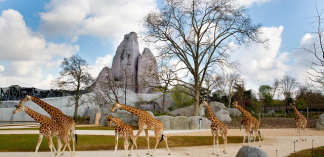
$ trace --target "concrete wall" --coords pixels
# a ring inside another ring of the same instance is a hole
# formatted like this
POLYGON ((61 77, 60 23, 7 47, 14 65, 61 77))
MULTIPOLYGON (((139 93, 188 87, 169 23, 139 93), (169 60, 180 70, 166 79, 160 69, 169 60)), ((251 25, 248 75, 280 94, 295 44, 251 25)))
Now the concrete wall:
MULTIPOLYGON (((0 121, 35 121, 24 112, 20 112, 16 114, 12 114, 15 109, 15 105, 18 105, 19 101, 2 101, 0 110, 0 121)), ((73 102, 69 100, 72 96, 68 96, 64 97, 60 97, 52 98, 40 99, 47 103, 59 109, 65 114, 72 117, 74 113, 74 104, 72 107, 71 105, 73 102)), ((82 95, 82 100, 88 101, 88 103, 82 104, 84 105, 79 106, 78 111, 78 115, 81 116, 88 116, 91 114, 91 110, 97 106, 98 104, 94 101, 89 102, 90 98, 91 99, 93 99, 94 95, 94 93, 90 93, 83 96, 82 95)), ((22 104, 30 108, 39 113, 50 117, 45 110, 44 110, 39 106, 35 103, 31 101, 29 101, 22 104)))

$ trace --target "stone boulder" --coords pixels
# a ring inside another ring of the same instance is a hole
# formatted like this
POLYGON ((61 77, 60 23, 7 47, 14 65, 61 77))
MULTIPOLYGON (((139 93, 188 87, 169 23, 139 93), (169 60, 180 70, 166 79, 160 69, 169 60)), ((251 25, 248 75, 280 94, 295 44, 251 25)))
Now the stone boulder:
POLYGON ((268 157, 268 156, 265 151, 264 151, 261 149, 257 147, 251 146, 245 146, 241 148, 238 152, 235 157, 268 157))
MULTIPOLYGON (((123 122, 132 126, 136 126, 138 125, 137 122, 133 121, 133 117, 136 116, 131 113, 127 111, 123 110, 119 110, 115 113, 111 113, 112 116, 115 116, 121 119, 123 122)), ((115 126, 114 124, 111 125, 115 126)))
POLYGON ((160 120, 164 125, 164 130, 171 130, 171 122, 174 117, 170 116, 162 115, 164 116, 157 116, 156 118, 160 120))
POLYGON ((275 111, 274 110, 270 110, 269 112, 268 110, 268 115, 271 117, 275 117, 276 115, 275 111))
POLYGON ((210 129, 211 123, 211 121, 204 117, 197 116, 188 117, 190 118, 190 125, 189 123, 190 130, 198 130, 200 128, 200 124, 199 123, 201 118, 201 129, 210 129))
POLYGON ((239 116, 243 114, 236 108, 228 108, 228 110, 230 114, 230 116, 239 116))
POLYGON ((214 112, 216 112, 222 110, 227 110, 227 109, 224 104, 219 102, 213 101, 211 102, 209 102, 209 104, 211 108, 213 111, 214 112))
POLYGON ((190 130, 190 118, 186 116, 180 116, 172 118, 172 120, 170 122, 170 126, 172 129, 173 130, 190 130))
POLYGON ((227 123, 231 122, 232 120, 230 116, 228 111, 226 110, 221 110, 219 111, 215 113, 214 113, 218 119, 222 122, 227 123))
MULTIPOLYGON (((190 106, 182 108, 177 109, 170 112, 170 114, 172 114, 174 116, 192 116, 193 114, 194 105, 193 105, 191 106, 190 106)), ((198 116, 204 116, 205 114, 205 112, 203 108, 198 108, 198 116)))
POLYGON ((321 114, 318 119, 316 123, 316 129, 319 130, 324 130, 324 114, 321 114))

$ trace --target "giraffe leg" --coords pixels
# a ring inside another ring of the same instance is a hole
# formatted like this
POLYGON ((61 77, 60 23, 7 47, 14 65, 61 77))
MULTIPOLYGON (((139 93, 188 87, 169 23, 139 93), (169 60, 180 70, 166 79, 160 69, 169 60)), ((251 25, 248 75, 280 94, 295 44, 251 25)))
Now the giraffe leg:
POLYGON ((37 152, 42 141, 43 137, 43 135, 41 134, 39 134, 39 140, 37 145, 36 148, 35 152, 34 157, 36 157, 37 152))
POLYGON ((155 130, 156 143, 155 146, 154 150, 151 156, 153 156, 155 152, 157 147, 160 140, 160 137, 162 138, 162 135, 161 137, 159 133, 159 131, 155 130))
POLYGON ((216 137, 214 133, 213 132, 212 130, 213 138, 213 147, 214 145, 213 150, 213 154, 212 152, 213 156, 215 153, 215 145, 216 141, 215 143, 216 140, 215 139, 216 137))
POLYGON ((307 136, 306 123, 304 126, 305 139, 306 142, 307 140, 307 136))
POLYGON ((246 136, 246 132, 245 131, 243 138, 243 147, 244 145, 246 136))
POLYGON ((254 142, 253 140, 253 145, 254 147, 256 136, 256 131, 253 131, 253 138, 254 142))
POLYGON ((118 147, 118 135, 115 135, 115 148, 114 157, 115 157, 116 152, 118 147))
POLYGON ((53 146, 52 137, 47 137, 48 142, 50 150, 51 150, 52 157, 54 157, 53 152, 53 146))
POLYGON ((127 135, 124 139, 124 143, 125 155, 127 157, 128 153, 127 155, 128 151, 128 140, 126 139, 128 139, 127 135))
POLYGON ((63 147, 61 155, 64 155, 64 152, 67 146, 68 145, 64 144, 64 147, 63 147))
POLYGON ((131 156, 131 153, 133 148, 134 145, 137 153, 137 156, 139 157, 140 156, 138 152, 136 140, 134 137, 134 136, 129 137, 132 139, 133 143, 131 148, 131 152, 130 152, 129 156, 131 156))
POLYGON ((222 134, 224 142, 224 151, 223 151, 226 155, 227 153, 227 129, 226 132, 222 134))
POLYGON ((259 147, 261 147, 261 133, 259 129, 258 131, 259 143, 259 147))
POLYGON ((167 155, 171 155, 168 145, 167 140, 167 138, 164 134, 163 137, 164 135, 164 140, 169 154, 167 155))
POLYGON ((70 152, 71 156, 71 157, 75 156, 74 155, 71 150, 70 143, 67 139, 66 141, 63 142, 65 142, 65 146, 67 146, 70 152))
MULTIPOLYGON (((62 146, 61 140, 60 137, 57 136, 57 140, 58 144, 57 149, 57 155, 56 153, 57 157, 60 155, 60 150, 62 146)), ((54 146, 54 145, 53 144, 53 146, 54 146)))
POLYGON ((72 139, 73 149, 73 155, 75 155, 75 136, 76 132, 75 123, 70 131, 71 139, 72 139))
POLYGON ((148 149, 148 153, 145 155, 149 155, 150 148, 149 143, 149 141, 148 130, 145 130, 146 137, 148 149))
POLYGON ((217 151, 217 156, 219 156, 219 148, 218 150, 219 138, 218 133, 216 133, 216 137, 217 151))

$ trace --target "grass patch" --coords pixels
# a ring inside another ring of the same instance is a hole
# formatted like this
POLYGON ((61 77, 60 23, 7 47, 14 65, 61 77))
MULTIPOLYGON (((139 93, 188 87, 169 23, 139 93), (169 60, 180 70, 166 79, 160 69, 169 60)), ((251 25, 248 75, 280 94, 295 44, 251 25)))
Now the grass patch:
MULTIPOLYGON (((288 156, 286 157, 302 157, 307 156, 311 157, 312 155, 312 149, 304 149, 306 150, 302 150, 295 153, 292 153, 288 156)), ((315 148, 314 147, 313 153, 314 157, 324 157, 324 146, 319 147, 315 148)))
MULTIPOLYGON (((115 130, 115 127, 99 126, 96 126, 92 127, 76 127, 76 130, 115 130)), ((37 127, 33 127, 35 128, 18 128, 4 129, 0 129, 1 130, 39 130, 39 128, 37 127)), ((136 126, 132 126, 133 130, 138 130, 138 127, 136 126)))
MULTIPOLYGON (((38 135, 0 135, 0 152, 34 152, 38 141, 38 135)), ((114 150, 114 145, 115 141, 114 136, 92 135, 78 135, 78 142, 76 145, 76 150, 79 151, 105 150, 114 150)), ((168 147, 187 147, 196 146, 211 145, 213 144, 213 140, 212 136, 172 136, 168 137, 168 147)), ((137 140, 137 144, 139 149, 147 149, 147 142, 145 137, 139 137, 137 140)), ((39 151, 49 151, 48 143, 46 138, 44 137, 39 149, 39 151)), ((234 137, 228 137, 228 143, 242 143, 243 137, 232 136, 234 137)), ((154 148, 155 144, 155 138, 150 136, 150 148, 154 148)), ((122 138, 119 138, 118 149, 123 150, 123 142, 122 138)), ((158 148, 166 148, 165 142, 162 141, 158 146, 158 148)), ((54 145, 57 146, 57 142, 56 138, 53 138, 54 145)), ((219 143, 223 145, 223 139, 219 137, 219 143)))

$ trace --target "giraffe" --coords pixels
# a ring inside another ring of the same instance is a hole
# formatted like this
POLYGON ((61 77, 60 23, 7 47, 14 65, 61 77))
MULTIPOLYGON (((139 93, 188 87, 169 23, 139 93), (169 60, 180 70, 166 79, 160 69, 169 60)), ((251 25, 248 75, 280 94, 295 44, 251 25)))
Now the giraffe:
POLYGON ((46 137, 48 141, 52 156, 53 157, 53 148, 55 153, 56 152, 52 139, 55 135, 56 136, 58 141, 57 156, 58 157, 62 146, 61 141, 62 139, 66 146, 67 145, 70 151, 71 157, 73 157, 72 151, 71 150, 69 140, 70 142, 69 133, 69 132, 67 128, 48 117, 38 113, 34 111, 26 106, 22 105, 21 101, 13 113, 14 114, 15 114, 21 111, 25 111, 28 115, 38 122, 40 123, 39 133, 39 139, 35 152, 34 157, 36 157, 37 152, 44 136, 46 137))
POLYGON ((213 136, 213 143, 214 147, 212 155, 213 154, 215 154, 215 136, 217 140, 216 142, 217 144, 217 156, 219 156, 218 143, 219 143, 218 138, 219 135, 217 134, 221 134, 223 138, 225 146, 223 153, 227 154, 227 133, 228 129, 225 123, 222 122, 216 117, 208 103, 204 100, 203 100, 199 107, 206 107, 207 111, 208 111, 209 117, 211 121, 211 132, 213 136))
MULTIPOLYGON (((137 150, 137 146, 136 141, 134 137, 133 130, 131 126, 125 123, 119 118, 109 115, 107 117, 107 121, 109 125, 110 128, 112 122, 116 124, 115 133, 115 150, 114 157, 116 153, 118 145, 118 137, 122 137, 124 140, 124 146, 126 153, 126 157, 127 155, 128 147, 129 146, 128 141, 128 137, 130 137, 130 139, 133 145, 135 145, 136 151, 137 151, 137 155, 140 156, 137 150)), ((127 156, 132 156, 131 155, 132 150, 131 150, 129 155, 127 156)))
POLYGON ((307 141, 307 132, 306 130, 307 120, 297 109, 295 103, 291 103, 289 104, 293 107, 295 115, 295 121, 297 129, 297 138, 296 142, 298 142, 298 138, 300 138, 303 142, 304 140, 301 135, 301 138, 300 136, 300 131, 302 127, 304 130, 305 141, 307 141))
MULTIPOLYGON (((56 121, 56 122, 65 126, 68 130, 72 139, 73 149, 73 155, 75 155, 75 140, 77 135, 75 133, 75 124, 74 120, 70 117, 64 114, 63 113, 62 111, 35 97, 30 95, 25 95, 25 96, 21 101, 21 103, 26 102, 31 100, 32 101, 37 104, 41 107, 50 115, 52 120, 56 121)), ((63 156, 66 147, 66 144, 62 150, 62 154, 63 156)))
POLYGON ((113 106, 111 110, 112 113, 118 109, 122 109, 127 111, 135 115, 139 118, 138 125, 139 129, 137 134, 135 137, 135 141, 143 130, 144 130, 146 135, 147 143, 148 147, 148 151, 147 155, 149 155, 150 151, 149 142, 148 130, 150 130, 154 131, 156 139, 156 143, 155 148, 152 155, 150 156, 153 156, 156 150, 158 143, 162 141, 164 138, 169 155, 170 155, 170 151, 167 142, 167 138, 164 134, 163 136, 164 125, 161 121, 157 119, 152 117, 148 112, 132 107, 126 105, 120 104, 116 102, 113 106), (161 139, 161 140, 158 139, 162 138, 161 139))
POLYGON ((253 147, 255 142, 256 137, 256 133, 258 133, 259 141, 259 147, 261 147, 261 134, 259 128, 259 121, 254 117, 247 111, 240 106, 238 104, 236 100, 234 103, 234 107, 238 109, 244 115, 244 119, 240 122, 243 123, 244 123, 245 128, 245 132, 243 140, 243 145, 244 147, 245 138, 248 133, 248 144, 250 147, 251 138, 253 132, 254 139, 253 144, 253 147))

